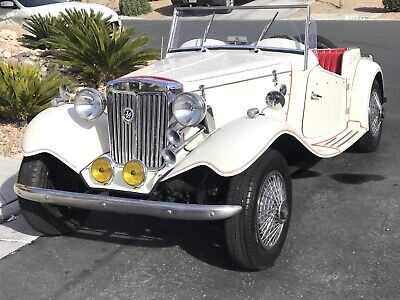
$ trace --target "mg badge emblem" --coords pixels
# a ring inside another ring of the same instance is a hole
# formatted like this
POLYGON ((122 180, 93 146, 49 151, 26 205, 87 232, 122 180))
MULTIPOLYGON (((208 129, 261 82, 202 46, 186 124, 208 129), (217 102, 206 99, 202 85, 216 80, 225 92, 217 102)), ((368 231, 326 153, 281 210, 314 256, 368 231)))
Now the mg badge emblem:
POLYGON ((134 116, 134 112, 132 108, 127 107, 123 109, 122 116, 123 120, 127 123, 131 123, 133 120, 134 116))

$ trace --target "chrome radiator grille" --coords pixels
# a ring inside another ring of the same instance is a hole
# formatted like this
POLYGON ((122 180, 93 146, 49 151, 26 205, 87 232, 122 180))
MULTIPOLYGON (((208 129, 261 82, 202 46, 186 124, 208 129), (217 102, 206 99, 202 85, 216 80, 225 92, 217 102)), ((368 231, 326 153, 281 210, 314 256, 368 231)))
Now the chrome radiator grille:
POLYGON ((168 104, 166 95, 162 92, 150 93, 142 92, 137 94, 132 92, 122 91, 108 91, 107 103, 111 155, 116 163, 123 164, 132 159, 139 159, 150 169, 158 169, 162 167, 163 161, 161 154, 162 149, 166 148, 166 131, 168 127, 168 104), (132 119, 128 120, 124 119, 124 113, 130 109, 133 114, 132 119))

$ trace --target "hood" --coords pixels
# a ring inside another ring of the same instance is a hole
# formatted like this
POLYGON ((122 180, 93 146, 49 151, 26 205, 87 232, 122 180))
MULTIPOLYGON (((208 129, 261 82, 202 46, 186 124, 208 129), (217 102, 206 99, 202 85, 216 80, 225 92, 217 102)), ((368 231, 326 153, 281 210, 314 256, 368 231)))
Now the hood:
POLYGON ((94 4, 75 2, 65 2, 61 3, 57 3, 28 8, 30 10, 30 14, 34 14, 47 15, 49 14, 56 17, 59 13, 63 12, 67 9, 73 9, 89 11, 92 10, 96 13, 99 12, 103 13, 105 17, 111 17, 111 22, 117 21, 118 17, 117 13, 111 9, 105 6, 98 4, 94 4))
POLYGON ((166 58, 156 62, 152 65, 131 73, 123 77, 148 76, 163 77, 181 82, 187 91, 193 87, 198 88, 198 84, 204 84, 211 81, 215 84, 222 84, 238 80, 246 80, 270 73, 274 70, 280 73, 285 72, 291 71, 291 63, 279 53, 263 52, 256 53, 245 50, 214 50, 205 52, 184 52, 172 54, 166 58))

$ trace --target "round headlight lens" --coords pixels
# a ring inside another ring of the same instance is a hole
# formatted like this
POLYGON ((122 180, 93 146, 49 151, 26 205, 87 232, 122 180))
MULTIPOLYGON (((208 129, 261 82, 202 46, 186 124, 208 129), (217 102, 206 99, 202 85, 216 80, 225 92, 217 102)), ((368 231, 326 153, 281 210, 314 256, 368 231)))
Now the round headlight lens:
POLYGON ((130 185, 134 187, 138 187, 145 181, 146 175, 146 170, 142 162, 138 160, 131 160, 124 165, 123 170, 123 177, 125 182, 130 185))
POLYGON ((182 93, 177 95, 174 100, 172 106, 172 111, 174 116, 178 123, 184 126, 195 126, 199 124, 204 118, 206 113, 206 108, 205 99, 201 96, 194 93, 182 93))
POLYGON ((104 112, 105 106, 105 102, 106 104, 105 98, 102 93, 95 89, 90 88, 86 88, 81 90, 76 94, 74 102, 74 106, 75 110, 80 117, 86 120, 92 120, 97 118, 104 112))
POLYGON ((113 174, 113 169, 110 162, 107 158, 103 157, 97 159, 92 163, 91 168, 91 173, 94 179, 98 182, 104 184, 108 183, 112 178, 113 174))

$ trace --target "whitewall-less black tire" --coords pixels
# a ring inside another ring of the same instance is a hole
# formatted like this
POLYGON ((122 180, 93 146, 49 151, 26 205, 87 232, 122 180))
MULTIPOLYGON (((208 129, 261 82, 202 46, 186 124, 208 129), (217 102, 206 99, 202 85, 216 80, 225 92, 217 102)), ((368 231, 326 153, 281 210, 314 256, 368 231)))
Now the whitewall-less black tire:
POLYGON ((247 170, 232 178, 227 195, 227 203, 233 205, 242 205, 242 210, 240 214, 225 221, 225 230, 227 247, 230 255, 237 265, 248 270, 261 270, 273 265, 281 251, 287 234, 290 221, 291 209, 291 180, 287 164, 283 156, 277 150, 269 149, 247 170))
MULTIPOLYGON (((90 211, 86 210, 48 204, 44 204, 19 197, 18 200, 22 214, 28 223, 36 230, 47 235, 63 235, 77 230, 89 215, 90 211)), ((83 185, 78 175, 54 158, 48 155, 38 155, 31 157, 27 157, 23 159, 20 169, 18 182, 30 186, 69 191, 72 192, 82 192, 83 185)))

